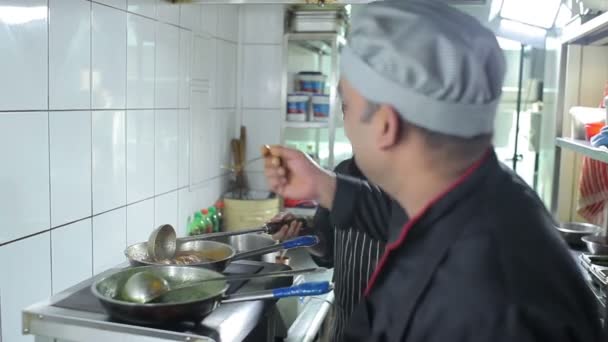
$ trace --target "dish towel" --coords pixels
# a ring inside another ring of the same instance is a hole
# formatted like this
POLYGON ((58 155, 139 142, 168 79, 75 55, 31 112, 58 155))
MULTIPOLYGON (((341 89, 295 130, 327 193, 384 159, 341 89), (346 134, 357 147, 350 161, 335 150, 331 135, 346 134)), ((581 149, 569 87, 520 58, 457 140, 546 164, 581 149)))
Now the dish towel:
MULTIPOLYGON (((608 165, 603 162, 597 161, 584 156, 582 171, 579 186, 579 197, 577 210, 579 215, 586 219, 589 222, 603 227, 605 223, 605 211, 608 204, 608 165)), ((604 149, 608 152, 608 126, 601 129, 600 133, 591 139, 591 144, 595 147, 604 149)))

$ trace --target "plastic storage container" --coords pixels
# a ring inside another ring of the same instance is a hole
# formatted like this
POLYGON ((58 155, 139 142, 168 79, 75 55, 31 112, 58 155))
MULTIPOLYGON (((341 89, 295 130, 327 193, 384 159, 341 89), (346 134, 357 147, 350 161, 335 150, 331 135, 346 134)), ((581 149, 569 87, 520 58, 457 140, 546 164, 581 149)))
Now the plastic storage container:
POLYGON ((326 76, 319 72, 299 72, 296 77, 297 87, 300 92, 303 92, 317 94, 323 94, 325 86, 326 76))
POLYGON ((313 117, 314 121, 326 122, 328 121, 330 112, 329 97, 328 95, 321 95, 317 94, 313 95, 312 99, 313 117))
POLYGON ((287 98, 287 121, 305 121, 307 120, 309 104, 309 94, 297 94, 289 94, 287 98))

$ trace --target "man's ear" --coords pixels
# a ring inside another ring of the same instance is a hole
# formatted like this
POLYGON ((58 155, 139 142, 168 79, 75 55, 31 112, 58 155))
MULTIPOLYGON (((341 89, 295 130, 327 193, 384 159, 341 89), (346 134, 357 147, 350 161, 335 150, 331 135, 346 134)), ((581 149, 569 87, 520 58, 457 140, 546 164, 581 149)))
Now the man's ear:
POLYGON ((374 122, 376 142, 381 149, 388 149, 398 143, 401 132, 401 121, 397 112, 391 107, 387 105, 381 105, 377 113, 373 116, 374 122))

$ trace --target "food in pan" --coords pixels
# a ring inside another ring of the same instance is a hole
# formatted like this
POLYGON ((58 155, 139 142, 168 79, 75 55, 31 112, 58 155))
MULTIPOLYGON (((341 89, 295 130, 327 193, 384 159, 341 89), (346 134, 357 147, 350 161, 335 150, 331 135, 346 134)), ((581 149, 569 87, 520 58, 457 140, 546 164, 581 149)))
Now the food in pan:
POLYGON ((186 265, 199 263, 212 262, 220 260, 225 258, 226 256, 224 252, 220 250, 211 250, 207 251, 178 251, 175 258, 170 260, 165 260, 159 262, 167 265, 186 265))

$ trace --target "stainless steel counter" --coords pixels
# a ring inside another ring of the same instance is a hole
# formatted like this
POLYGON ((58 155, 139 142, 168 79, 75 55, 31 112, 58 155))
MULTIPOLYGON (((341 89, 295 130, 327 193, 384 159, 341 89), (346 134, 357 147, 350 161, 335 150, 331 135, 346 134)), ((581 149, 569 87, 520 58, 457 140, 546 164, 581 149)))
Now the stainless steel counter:
MULTIPOLYGON (((271 330, 264 339, 273 340, 276 332, 281 330, 280 323, 275 309, 275 301, 257 301, 227 304, 222 305, 208 316, 197 326, 181 326, 173 328, 156 328, 133 325, 115 321, 103 313, 90 311, 69 309, 55 305, 61 301, 89 287, 94 282, 91 278, 49 299, 26 308, 23 312, 23 333, 77 342, 96 342, 119 341, 123 342, 198 341, 244 341, 258 327, 271 330)), ((261 290, 273 287, 290 286, 291 278, 273 278, 271 285, 268 280, 260 279, 248 281, 236 293, 261 290), (279 279, 281 283, 274 283, 279 279)), ((239 261, 238 263, 264 265, 262 272, 282 270, 285 266, 249 261, 239 261)), ((103 277, 117 270, 112 268, 96 277, 103 277)), ((259 342, 260 336, 253 339, 259 342)), ((124 268, 126 264, 116 268, 124 268)))
MULTIPOLYGON (((334 294, 332 292, 322 296, 299 298, 287 298, 279 300, 277 304, 278 309, 287 326, 289 327, 285 341, 296 342, 304 342, 313 341, 321 330, 322 326, 326 319, 333 303, 334 299, 334 294)), ((295 269, 313 267, 317 266, 305 249, 298 249, 287 252, 287 254, 290 258, 290 265, 295 269)), ((327 270, 326 272, 320 273, 300 275, 294 279, 294 284, 305 282, 322 281, 331 281, 333 277, 333 270, 327 270)))

